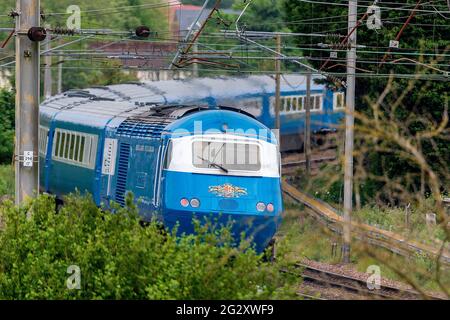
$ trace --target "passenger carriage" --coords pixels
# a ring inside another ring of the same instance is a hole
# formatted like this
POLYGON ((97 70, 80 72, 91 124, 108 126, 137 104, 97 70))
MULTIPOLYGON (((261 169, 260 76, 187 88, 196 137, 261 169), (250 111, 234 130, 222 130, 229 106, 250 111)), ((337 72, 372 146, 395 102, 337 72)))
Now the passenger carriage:
POLYGON ((179 233, 194 233, 192 221, 193 216, 203 222, 206 218, 224 225, 232 221, 235 239, 239 239, 242 231, 254 241, 256 249, 260 252, 267 246, 277 230, 282 210, 279 152, 278 145, 272 131, 249 115, 230 108, 219 108, 212 110, 208 107, 188 106, 137 106, 132 103, 113 101, 91 97, 73 104, 56 104, 44 103, 41 107, 40 147, 41 165, 41 189, 60 198, 76 189, 91 193, 98 206, 107 205, 112 200, 124 206, 127 191, 134 193, 143 221, 158 217, 169 229, 179 224, 179 233))

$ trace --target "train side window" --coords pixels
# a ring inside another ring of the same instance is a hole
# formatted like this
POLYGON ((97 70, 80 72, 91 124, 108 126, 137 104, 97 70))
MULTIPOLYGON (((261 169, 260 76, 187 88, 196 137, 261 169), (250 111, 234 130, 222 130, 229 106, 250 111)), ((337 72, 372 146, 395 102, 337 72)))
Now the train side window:
POLYGON ((310 99, 310 105, 309 103, 310 110, 314 110, 315 102, 315 96, 311 96, 310 99))
POLYGON ((334 93, 334 109, 337 110, 341 110, 345 108, 345 94, 342 92, 337 92, 339 93, 334 93))
POLYGON ((298 97, 293 97, 292 100, 292 111, 296 112, 298 108, 298 97))
POLYGON ((84 154, 86 138, 85 137, 81 137, 81 143, 79 151, 80 152, 80 156, 78 160, 78 161, 82 161, 83 157, 84 159, 84 154))
MULTIPOLYGON (((280 103, 280 110, 281 112, 285 111, 285 106, 286 100, 285 98, 281 98, 280 103)), ((273 105, 276 105, 276 101, 275 104, 273 105)))
POLYGON ((64 149, 66 138, 66 134, 67 133, 63 132, 61 134, 61 142, 60 144, 58 156, 61 158, 63 158, 64 153, 64 149))
POLYGON ((70 145, 72 138, 72 134, 68 133, 67 133, 66 137, 67 141, 64 147, 64 158, 69 159, 69 153, 70 145))
POLYGON ((79 152, 80 140, 80 136, 78 136, 77 135, 75 144, 74 149, 74 160, 78 161, 79 159, 79 152))
POLYGON ((164 169, 168 169, 170 166, 170 165, 172 158, 172 152, 173 148, 172 141, 170 141, 167 148, 165 157, 164 162, 164 169))
POLYGON ((39 153, 42 155, 46 155, 47 151, 48 141, 48 137, 49 129, 45 127, 41 126, 39 128, 39 153))
POLYGON ((292 101, 291 97, 288 97, 286 100, 286 112, 290 112, 291 110, 291 105, 292 101))
POLYGON ((322 108, 322 96, 316 96, 315 99, 315 110, 321 110, 322 108))
POLYGON ((60 129, 55 129, 55 142, 52 154, 53 159, 58 161, 76 165, 93 169, 95 165, 95 158, 98 140, 98 136, 79 132, 60 129))
POLYGON ((54 148, 55 152, 52 153, 54 154, 58 152, 60 148, 61 138, 61 134, 60 132, 56 132, 55 136, 56 136, 54 148))
POLYGON ((303 97, 298 97, 298 111, 302 111, 304 110, 303 105, 303 97))

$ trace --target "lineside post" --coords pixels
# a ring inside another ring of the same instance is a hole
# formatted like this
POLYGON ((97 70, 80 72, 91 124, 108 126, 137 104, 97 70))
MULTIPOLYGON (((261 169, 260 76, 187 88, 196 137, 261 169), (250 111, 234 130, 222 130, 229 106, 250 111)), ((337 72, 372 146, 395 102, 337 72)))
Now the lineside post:
POLYGON ((63 68, 63 62, 64 62, 62 57, 60 57, 58 61, 58 70, 57 68, 58 73, 57 88, 57 94, 61 94, 62 92, 62 70, 63 72, 62 66, 63 68))
POLYGON ((52 56, 48 53, 50 52, 51 48, 51 37, 47 37, 44 42, 44 49, 47 53, 48 52, 46 56, 44 58, 45 65, 44 70, 44 98, 46 99, 51 97, 52 95, 52 91, 53 83, 51 66, 52 62, 52 56))
POLYGON ((306 81, 306 90, 305 113, 305 123, 304 142, 304 146, 305 158, 307 178, 309 178, 311 174, 311 87, 312 75, 308 71, 306 81))
POLYGON ((348 25, 348 29, 351 34, 348 40, 347 61, 347 86, 346 109, 345 142, 344 194, 344 214, 343 237, 343 245, 342 250, 344 263, 350 263, 351 229, 351 217, 353 206, 353 162, 354 140, 354 115, 355 107, 356 57, 357 32, 356 27, 357 21, 357 0, 349 0, 348 25), (351 33, 352 29, 355 32, 351 33))
POLYGON ((40 23, 40 0, 16 0, 16 9, 19 14, 16 21, 16 115, 15 158, 15 198, 16 204, 20 204, 29 197, 33 197, 38 191, 39 182, 38 167, 38 137, 39 115, 40 76, 39 73, 39 42, 32 42, 27 35, 28 30, 32 27, 39 27, 40 23))
POLYGON ((281 96, 281 62, 280 58, 279 53, 281 53, 281 36, 277 34, 276 39, 277 53, 275 56, 276 82, 275 106, 275 128, 277 131, 277 138, 280 145, 281 145, 281 140, 280 142, 281 136, 280 132, 281 128, 280 119, 281 96))

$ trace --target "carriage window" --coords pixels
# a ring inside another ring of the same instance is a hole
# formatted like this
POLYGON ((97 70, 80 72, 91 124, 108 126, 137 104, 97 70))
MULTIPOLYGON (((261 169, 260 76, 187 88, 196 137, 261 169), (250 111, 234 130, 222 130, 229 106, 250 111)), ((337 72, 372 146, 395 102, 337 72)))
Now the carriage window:
POLYGON ((164 169, 168 169, 172 160, 173 145, 172 141, 170 141, 168 146, 167 149, 164 161, 164 169))
POLYGON ((315 96, 315 102, 314 109, 317 110, 321 110, 322 108, 322 97, 320 96, 315 96))
MULTIPOLYGON (((280 110, 283 114, 300 113, 305 112, 305 107, 307 99, 306 96, 292 96, 288 97, 282 97, 281 100, 280 110)), ((323 107, 323 96, 316 94, 310 96, 310 111, 321 111, 323 107)), ((273 110, 275 110, 275 97, 272 97, 271 100, 273 110)), ((338 98, 341 99, 343 102, 343 98, 338 98)), ((336 95, 335 100, 336 102, 336 95)))
POLYGON ((299 97, 298 100, 298 111, 302 111, 304 110, 303 103, 303 97, 299 97))
POLYGON ((98 136, 79 132, 60 129, 55 129, 55 140, 52 153, 53 159, 58 161, 76 165, 93 169, 95 165, 95 158, 98 140, 98 136))
POLYGON ((334 94, 334 108, 337 109, 344 109, 345 107, 345 97, 344 93, 340 92, 334 94))
POLYGON ((48 135, 49 129, 45 127, 41 126, 39 128, 39 153, 42 155, 46 155, 48 142, 48 135))
POLYGON ((314 110, 315 102, 315 96, 311 96, 310 99, 310 106, 309 104, 310 110, 314 110))
POLYGON ((293 97, 292 100, 292 111, 297 111, 298 107, 298 99, 297 97, 293 97))
POLYGON ((261 168, 260 149, 258 145, 252 144, 214 141, 197 141, 193 143, 193 165, 197 168, 202 168, 207 169, 211 168, 223 171, 225 172, 229 170, 244 171, 259 171, 261 168))

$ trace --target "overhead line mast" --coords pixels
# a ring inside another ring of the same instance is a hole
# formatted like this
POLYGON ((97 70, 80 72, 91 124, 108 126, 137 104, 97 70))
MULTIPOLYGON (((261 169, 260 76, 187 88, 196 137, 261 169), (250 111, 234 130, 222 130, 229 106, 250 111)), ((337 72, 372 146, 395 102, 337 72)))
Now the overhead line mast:
POLYGON ((39 49, 39 42, 30 39, 46 37, 39 28, 40 22, 40 0, 17 0, 16 5, 17 14, 16 39, 16 94, 15 153, 14 157, 15 165, 15 200, 18 205, 24 202, 27 198, 31 198, 37 194, 39 189, 38 138, 39 114, 40 79, 39 60, 40 62, 39 49))
POLYGON ((354 140, 354 122, 355 100, 356 74, 356 66, 357 22, 357 0, 349 0, 348 21, 349 36, 348 40, 347 61, 347 87, 345 133, 345 151, 344 174, 344 214, 343 237, 343 260, 346 264, 350 262, 351 228, 351 218, 353 206, 353 162, 354 140))

